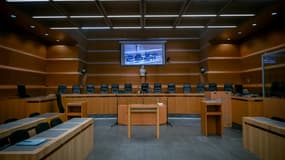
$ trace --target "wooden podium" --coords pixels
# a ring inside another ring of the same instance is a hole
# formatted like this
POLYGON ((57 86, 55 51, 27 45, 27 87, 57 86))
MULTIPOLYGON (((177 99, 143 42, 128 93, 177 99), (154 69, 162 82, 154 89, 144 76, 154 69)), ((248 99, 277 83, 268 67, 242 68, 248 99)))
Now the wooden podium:
POLYGON ((87 103, 85 102, 71 102, 66 104, 66 113, 67 119, 70 119, 76 117, 82 118, 80 117, 86 117, 87 113, 87 103))
POLYGON ((211 134, 212 135, 220 135, 220 137, 223 133, 222 113, 222 102, 218 100, 202 100, 201 103, 201 130, 203 135, 207 136, 211 134))

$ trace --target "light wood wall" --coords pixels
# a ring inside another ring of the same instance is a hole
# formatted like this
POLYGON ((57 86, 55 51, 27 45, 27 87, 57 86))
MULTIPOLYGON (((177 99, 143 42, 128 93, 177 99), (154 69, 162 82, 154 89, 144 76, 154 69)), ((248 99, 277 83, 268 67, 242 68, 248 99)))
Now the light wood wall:
POLYGON ((27 91, 30 95, 34 95, 45 94, 45 89, 42 88, 45 86, 45 67, 46 63, 45 60, 46 54, 46 49, 45 45, 34 38, 24 33, 23 32, 20 36, 16 33, 6 32, 0 32, 0 53, 1 57, 0 62, 0 73, 2 78, 0 80, 0 92, 1 96, 17 96, 17 91, 16 84, 23 83, 30 87, 27 91))
MULTIPOLYGON (((184 83, 190 83, 194 85, 201 81, 199 69, 200 65, 200 45, 198 40, 168 40, 166 44, 166 59, 170 60, 164 65, 158 66, 145 66, 147 73, 146 82, 150 84, 150 87, 153 87, 153 83, 157 82, 163 84, 163 91, 167 92, 166 85, 172 82, 178 86, 180 92, 182 91, 181 88, 184 83)), ((102 83, 106 83, 110 85, 113 83, 118 83, 123 87, 123 83, 131 83, 136 86, 139 86, 142 82, 142 81, 139 75, 139 70, 140 66, 121 66, 120 61, 120 45, 119 41, 111 40, 106 40, 102 41, 98 40, 96 41, 91 41, 88 46, 87 58, 86 58, 88 74, 86 83, 93 84, 98 88, 102 83)))
MULTIPOLYGON (((253 92, 262 93, 262 71, 261 58, 263 54, 269 53, 280 49, 285 48, 285 33, 284 29, 277 28, 273 27, 249 39, 240 45, 241 63, 242 68, 241 69, 241 81, 249 90, 253 92)), ((281 62, 282 65, 280 67, 276 66, 276 68, 272 69, 266 69, 268 74, 270 71, 269 77, 265 78, 267 79, 266 85, 270 86, 272 80, 282 80, 283 74, 284 76, 285 63, 281 62)))

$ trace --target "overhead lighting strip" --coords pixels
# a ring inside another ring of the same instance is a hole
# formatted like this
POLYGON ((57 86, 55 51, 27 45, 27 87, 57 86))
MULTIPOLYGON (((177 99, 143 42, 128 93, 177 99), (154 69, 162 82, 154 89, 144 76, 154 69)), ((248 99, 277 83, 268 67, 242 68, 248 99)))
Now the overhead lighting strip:
POLYGON ((255 14, 221 14, 218 16, 223 17, 248 17, 255 16, 255 14))
POLYGON ((197 17, 215 17, 218 15, 214 14, 190 14, 188 15, 182 15, 182 17, 194 17, 192 18, 197 17))
POLYGON ((198 29, 205 28, 205 26, 176 26, 176 28, 181 29, 198 29))
POLYGON ((174 27, 172 26, 146 26, 143 28, 148 29, 171 29, 174 27))
POLYGON ((139 18, 142 16, 140 15, 110 15, 106 17, 110 18, 139 18))
POLYGON ((110 29, 110 27, 81 27, 82 30, 99 30, 110 29))
POLYGON ((49 2, 49 0, 6 0, 6 2, 49 2))
POLYGON ((111 27, 114 29, 140 29, 143 28, 139 26, 133 27, 129 26, 131 27, 111 27))
POLYGON ((33 19, 63 19, 67 18, 67 16, 32 16, 33 19))
POLYGON ((166 18, 177 17, 180 15, 144 15, 144 17, 149 18, 166 18))
POLYGON ((69 16, 69 18, 75 18, 73 19, 78 18, 104 18, 104 16, 101 16, 97 15, 93 16, 89 15, 91 16, 69 16))
POLYGON ((216 29, 220 29, 233 28, 237 28, 237 26, 207 26, 207 28, 216 29))

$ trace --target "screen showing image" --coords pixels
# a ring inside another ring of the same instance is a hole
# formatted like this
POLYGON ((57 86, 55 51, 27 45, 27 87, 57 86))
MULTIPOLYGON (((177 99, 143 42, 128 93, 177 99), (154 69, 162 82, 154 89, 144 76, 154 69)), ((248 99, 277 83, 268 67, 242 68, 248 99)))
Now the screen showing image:
POLYGON ((132 42, 133 43, 122 43, 121 46, 121 64, 124 65, 161 65, 165 64, 165 43, 161 43, 155 42, 157 43, 144 42, 140 42, 136 43, 132 42))

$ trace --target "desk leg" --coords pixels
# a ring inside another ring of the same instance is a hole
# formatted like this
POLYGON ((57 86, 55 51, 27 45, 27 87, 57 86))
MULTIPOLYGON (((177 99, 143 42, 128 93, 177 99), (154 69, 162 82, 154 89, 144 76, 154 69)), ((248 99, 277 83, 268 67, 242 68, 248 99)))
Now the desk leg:
POLYGON ((159 106, 157 109, 157 121, 156 119, 157 123, 157 139, 159 139, 160 135, 160 128, 159 115, 159 106))
POLYGON ((131 111, 129 106, 128 109, 128 138, 131 138, 131 111))

